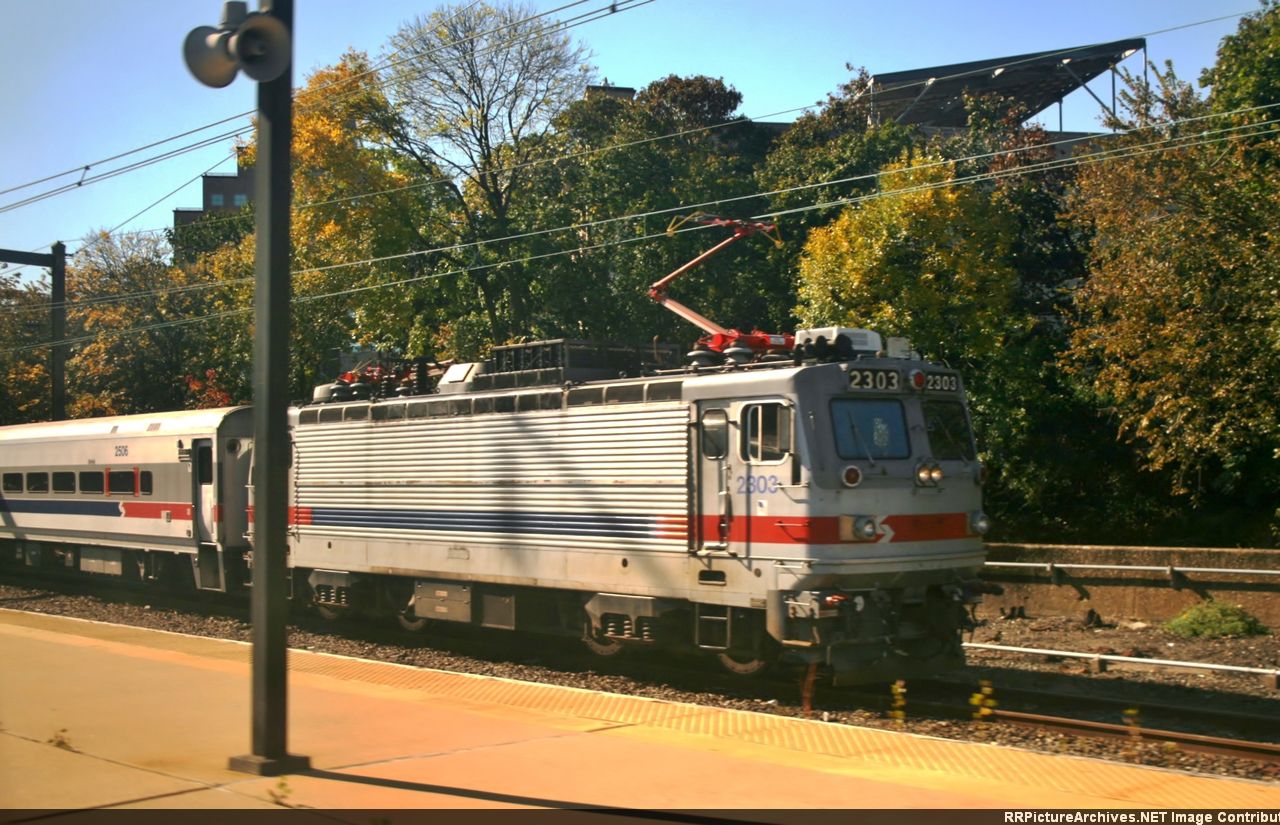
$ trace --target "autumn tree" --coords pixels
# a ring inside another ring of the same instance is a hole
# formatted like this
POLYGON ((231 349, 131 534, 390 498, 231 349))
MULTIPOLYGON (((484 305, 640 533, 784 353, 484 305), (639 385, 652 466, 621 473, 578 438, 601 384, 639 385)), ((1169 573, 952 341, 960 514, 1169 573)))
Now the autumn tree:
POLYGON ((1011 311, 1017 277, 1007 261, 1013 231, 1006 215, 994 208, 988 195, 979 188, 953 185, 952 167, 935 156, 922 155, 915 161, 889 167, 881 176, 881 195, 842 213, 831 225, 811 231, 801 260, 798 313, 804 326, 840 325, 869 327, 886 335, 907 336, 922 353, 972 373, 998 352, 1020 321, 1011 311))
MULTIPOLYGON (((1174 492, 1190 496, 1193 504, 1246 514, 1234 519, 1240 536, 1270 516, 1279 500, 1280 476, 1275 459, 1280 436, 1274 377, 1280 370, 1280 254, 1274 229, 1280 219, 1280 167, 1275 162, 1280 145, 1275 138, 1219 132, 1214 139, 1204 140, 1205 118, 1214 109, 1168 68, 1157 74, 1154 88, 1130 77, 1123 97, 1125 127, 1135 130, 1107 147, 1119 156, 1081 171, 1076 216, 1097 233, 1090 257, 1091 277, 1077 295, 1079 314, 1068 362, 1117 422, 1148 468, 1168 474, 1174 492)), ((1210 74, 1246 89, 1254 86, 1239 76, 1240 67, 1219 61, 1210 74)), ((1215 131, 1240 121, 1224 118, 1208 122, 1215 131)), ((1259 21, 1243 21, 1241 32, 1254 31, 1259 21)), ((1263 16, 1273 19, 1277 11, 1270 6, 1263 16)))
POLYGON ((393 105, 377 122, 388 142, 419 182, 430 182, 432 194, 448 203, 448 221, 435 236, 438 246, 457 246, 446 258, 449 270, 466 269, 465 280, 475 291, 490 340, 500 341, 528 330, 531 314, 529 269, 517 263, 504 263, 510 256, 498 240, 513 234, 512 207, 527 179, 529 166, 548 147, 544 138, 557 114, 582 95, 590 77, 586 51, 555 25, 537 19, 529 5, 480 3, 445 6, 402 27, 388 42, 394 58, 387 72, 393 105))
POLYGON ((197 321, 208 309, 204 293, 184 270, 171 266, 168 245, 152 234, 100 235, 88 236, 67 272, 69 339, 89 339, 74 347, 67 363, 69 415, 76 417, 181 409, 187 404, 190 375, 205 375, 205 331, 197 321))
POLYGON ((793 275, 809 230, 830 224, 841 214, 845 201, 875 192, 880 170, 900 160, 922 141, 912 129, 892 123, 880 124, 873 120, 869 97, 865 94, 870 78, 865 69, 854 70, 854 76, 831 94, 814 110, 803 114, 783 132, 756 173, 759 188, 770 193, 768 210, 782 214, 784 246, 771 256, 776 267, 793 275))
POLYGON ((22 423, 46 419, 49 415, 51 399, 48 345, 51 339, 50 298, 47 280, 25 282, 15 273, 0 271, 0 379, 4 385, 4 392, 0 394, 0 424, 22 423))
MULTIPOLYGON (((521 244, 528 254, 541 256, 531 287, 537 308, 532 333, 610 339, 642 337, 687 342, 701 334, 647 297, 648 285, 720 240, 724 230, 665 233, 672 221, 700 211, 747 217, 765 205, 754 195, 753 169, 762 161, 769 135, 737 113, 741 95, 719 78, 670 76, 647 85, 632 100, 601 94, 574 103, 555 121, 556 131, 548 140, 555 148, 555 159, 531 168, 529 194, 516 203, 512 214, 522 227, 565 230, 535 234, 521 244)), ((766 326, 789 313, 789 286, 761 278, 760 267, 766 245, 750 241, 739 245, 683 278, 671 291, 727 325, 766 326)))

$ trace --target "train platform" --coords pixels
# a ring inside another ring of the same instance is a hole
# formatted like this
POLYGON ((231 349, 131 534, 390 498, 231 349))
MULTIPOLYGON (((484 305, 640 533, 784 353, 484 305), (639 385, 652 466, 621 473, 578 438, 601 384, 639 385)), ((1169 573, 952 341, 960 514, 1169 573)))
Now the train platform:
POLYGON ((290 752, 310 757, 310 771, 268 779, 231 771, 227 760, 250 750, 250 645, 0 609, 0 810, 0 821, 20 821, 24 809, 54 821, 86 809, 231 809, 314 808, 336 811, 411 809, 622 809, 644 811, 753 811, 752 819, 772 822, 768 812, 801 809, 1280 809, 1280 786, 1211 777, 753 713, 451 673, 300 651, 289 652, 290 752))

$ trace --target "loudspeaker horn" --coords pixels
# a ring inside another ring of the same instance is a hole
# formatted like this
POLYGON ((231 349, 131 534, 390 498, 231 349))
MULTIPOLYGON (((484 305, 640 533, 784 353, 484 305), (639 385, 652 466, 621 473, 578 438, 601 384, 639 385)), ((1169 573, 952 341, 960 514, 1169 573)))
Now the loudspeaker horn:
POLYGON ((238 59, 240 67, 248 77, 259 82, 271 81, 280 76, 289 65, 291 48, 289 31, 277 18, 267 14, 256 12, 249 14, 231 36, 228 45, 229 52, 238 59))
POLYGON ((228 47, 230 33, 210 26, 202 26, 194 29, 184 38, 183 53, 186 64, 193 75, 201 82, 211 87, 220 88, 229 85, 235 78, 239 65, 237 61, 230 53, 228 47))

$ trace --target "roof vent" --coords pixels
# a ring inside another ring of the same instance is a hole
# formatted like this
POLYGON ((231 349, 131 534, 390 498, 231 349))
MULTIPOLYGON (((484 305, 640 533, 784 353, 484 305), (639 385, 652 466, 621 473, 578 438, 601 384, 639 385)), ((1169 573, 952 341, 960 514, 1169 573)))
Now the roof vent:
POLYGON ((484 371, 485 364, 481 362, 473 363, 456 363, 448 367, 438 382, 437 391, 442 394, 465 392, 469 389, 474 379, 484 371))
POLYGON ((838 336, 843 335, 848 339, 854 352, 861 353, 877 353, 883 349, 881 337, 878 333, 870 330, 832 326, 828 327, 799 330, 794 334, 797 346, 816 343, 819 338, 823 338, 829 344, 834 344, 838 336))

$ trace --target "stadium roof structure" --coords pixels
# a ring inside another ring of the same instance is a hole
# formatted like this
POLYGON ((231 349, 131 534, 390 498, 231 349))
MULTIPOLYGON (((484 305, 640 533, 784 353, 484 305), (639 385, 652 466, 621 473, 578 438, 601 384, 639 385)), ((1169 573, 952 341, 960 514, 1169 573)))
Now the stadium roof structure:
POLYGON ((955 64, 873 75, 870 82, 873 116, 876 121, 940 127, 963 127, 968 124, 963 96, 995 93, 1016 99, 1027 107, 1027 117, 1032 117, 1104 73, 1115 68, 1118 63, 1146 46, 1145 38, 1136 38, 1105 43, 955 64))

